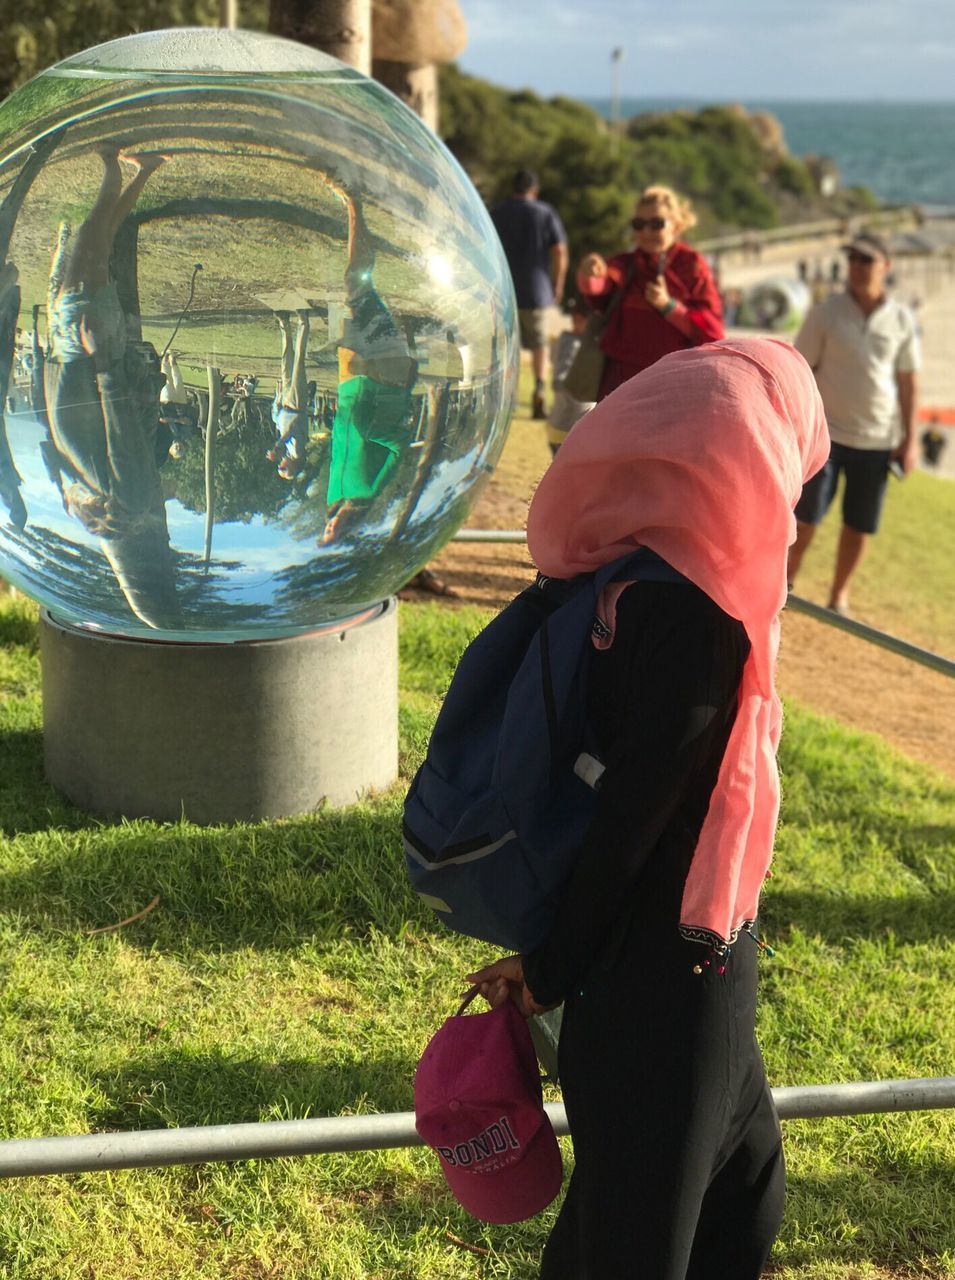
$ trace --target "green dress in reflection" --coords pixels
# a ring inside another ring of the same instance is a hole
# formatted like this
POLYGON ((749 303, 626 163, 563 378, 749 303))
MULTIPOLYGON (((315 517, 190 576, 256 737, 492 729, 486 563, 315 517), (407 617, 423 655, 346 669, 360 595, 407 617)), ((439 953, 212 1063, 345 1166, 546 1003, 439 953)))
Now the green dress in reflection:
POLYGON ((331 454, 327 496, 329 510, 342 501, 368 502, 374 499, 391 478, 410 439, 413 430, 411 390, 383 383, 367 375, 358 375, 340 383, 338 406, 332 429, 331 454))

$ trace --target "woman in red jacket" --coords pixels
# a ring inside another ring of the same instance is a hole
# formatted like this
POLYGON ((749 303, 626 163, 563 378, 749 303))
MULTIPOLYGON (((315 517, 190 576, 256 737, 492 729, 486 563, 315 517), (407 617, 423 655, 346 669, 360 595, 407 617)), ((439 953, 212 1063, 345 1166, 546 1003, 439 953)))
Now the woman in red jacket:
POLYGON ((587 255, 580 264, 577 280, 580 293, 598 310, 606 310, 622 289, 600 343, 606 359, 598 400, 670 352, 724 338, 720 296, 705 258, 677 237, 697 222, 689 202, 665 186, 650 186, 639 196, 632 224, 636 242, 634 250, 614 256, 608 262, 596 253, 587 255))

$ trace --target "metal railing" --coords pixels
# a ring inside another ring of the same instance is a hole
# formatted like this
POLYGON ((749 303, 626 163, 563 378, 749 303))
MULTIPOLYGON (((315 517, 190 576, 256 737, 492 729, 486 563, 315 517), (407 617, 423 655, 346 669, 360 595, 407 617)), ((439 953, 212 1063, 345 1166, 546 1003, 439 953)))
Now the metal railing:
POLYGON ((475 529, 460 529, 451 541, 458 542, 501 543, 526 543, 527 537, 525 530, 497 530, 475 529))
MULTIPOLYGON (((829 237, 846 239, 849 235, 845 219, 830 218, 811 222, 788 224, 779 227, 733 232, 695 242, 694 247, 704 253, 716 251, 729 251, 829 237)), ((902 205, 870 212, 862 219, 868 229, 893 229, 901 225, 917 223, 918 215, 917 206, 902 205)), ((859 218, 854 218, 853 223, 859 222, 859 218)))
MULTIPOLYGON (((804 614, 835 628, 862 639, 949 677, 955 677, 955 661, 864 623, 844 616, 791 593, 787 600, 787 609, 804 614)), ((493 543, 526 543, 526 532, 521 530, 460 529, 452 540, 458 542, 493 543)))
MULTIPOLYGON (((387 1114, 206 1126, 0 1141, 0 1178, 7 1178, 174 1165, 373 1150, 422 1145, 411 1111, 387 1114)), ((955 1076, 935 1078, 786 1087, 771 1090, 780 1119, 787 1120, 955 1108, 955 1076)), ((955 675, 955 662, 792 595, 787 606, 949 676, 955 675)), ((460 530, 455 542, 526 543, 524 530, 460 530)), ((548 1103, 545 1108, 559 1136, 569 1132, 563 1103, 548 1103)))
MULTIPOLYGON (((413 1112, 223 1125, 0 1141, 0 1178, 7 1178, 174 1165, 373 1150, 424 1145, 416 1131, 413 1112)), ((955 1077, 776 1088, 771 1091, 781 1120, 955 1108, 955 1077)), ((546 1109, 558 1136, 569 1132, 563 1103, 546 1103, 546 1109)))
POLYGON ((787 601, 787 608, 806 615, 950 677, 955 677, 955 661, 864 623, 841 615, 832 610, 809 601, 801 597, 790 594, 787 601))

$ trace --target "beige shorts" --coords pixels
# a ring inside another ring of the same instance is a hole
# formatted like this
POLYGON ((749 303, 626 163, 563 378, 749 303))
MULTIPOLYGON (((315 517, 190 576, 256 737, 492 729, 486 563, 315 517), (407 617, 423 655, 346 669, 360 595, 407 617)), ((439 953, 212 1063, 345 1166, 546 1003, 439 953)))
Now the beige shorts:
POLYGON ((553 318, 554 306, 549 306, 544 308, 524 309, 518 309, 518 316, 521 346, 525 349, 532 349, 546 347, 550 339, 553 327, 553 318))

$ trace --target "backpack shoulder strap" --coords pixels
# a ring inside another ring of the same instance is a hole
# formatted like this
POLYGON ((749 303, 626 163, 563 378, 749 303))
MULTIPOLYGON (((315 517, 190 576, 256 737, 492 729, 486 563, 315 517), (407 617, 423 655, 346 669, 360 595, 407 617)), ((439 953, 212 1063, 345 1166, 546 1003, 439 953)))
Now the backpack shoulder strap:
POLYGON ((602 566, 593 574, 595 599, 600 593, 604 587, 613 581, 634 581, 638 579, 640 567, 639 563, 640 547, 635 549, 602 566))
POLYGON ((576 742, 583 719, 586 697, 585 660, 595 619, 597 599, 605 584, 617 578, 637 579, 636 550, 616 559, 591 574, 582 574, 570 580, 544 579, 541 591, 556 594, 560 604, 543 618, 509 691, 500 741, 497 776, 509 794, 533 794, 542 788, 563 748, 576 742))

